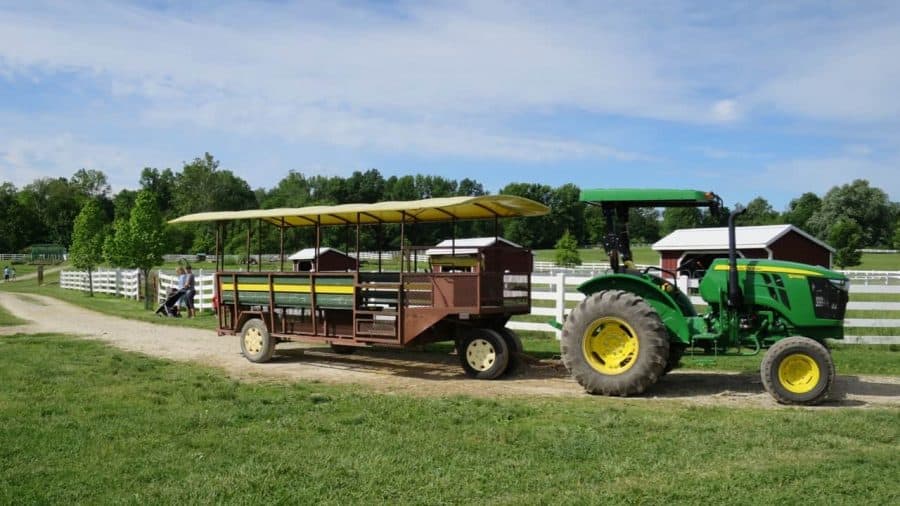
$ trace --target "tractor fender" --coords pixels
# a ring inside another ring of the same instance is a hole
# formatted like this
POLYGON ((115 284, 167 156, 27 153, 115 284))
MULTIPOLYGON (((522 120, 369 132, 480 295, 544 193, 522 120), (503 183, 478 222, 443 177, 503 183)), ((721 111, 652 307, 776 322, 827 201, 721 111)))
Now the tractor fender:
POLYGON ((588 296, 601 291, 610 290, 619 290, 636 294, 641 297, 656 310, 660 318, 674 340, 687 344, 691 343, 691 332, 689 326, 688 318, 695 315, 686 315, 673 298, 656 284, 637 276, 626 274, 610 274, 595 277, 578 286, 577 290, 588 296))

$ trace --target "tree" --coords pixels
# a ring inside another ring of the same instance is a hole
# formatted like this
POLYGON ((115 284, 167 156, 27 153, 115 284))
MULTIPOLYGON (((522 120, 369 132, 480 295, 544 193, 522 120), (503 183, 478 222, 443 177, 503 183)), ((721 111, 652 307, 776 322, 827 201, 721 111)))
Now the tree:
POLYGON ((660 228, 659 211, 654 208, 633 208, 629 210, 629 222, 628 226, 629 234, 632 244, 648 244, 656 242, 660 239, 660 228))
POLYGON ((111 190, 107 177, 102 171, 96 170, 87 170, 83 168, 75 173, 70 180, 71 186, 84 195, 90 198, 107 198, 111 190))
POLYGON ((164 224, 157 205, 156 196, 146 190, 141 190, 135 198, 135 205, 128 220, 120 219, 116 222, 114 237, 104 243, 104 253, 107 259, 115 266, 140 269, 144 281, 145 291, 145 308, 150 309, 150 301, 149 270, 163 262, 163 254, 166 248, 164 230, 164 224))
POLYGON ((99 202, 94 198, 85 203, 75 220, 72 235, 72 244, 69 250, 70 259, 74 267, 87 270, 89 281, 89 294, 93 297, 92 271, 102 262, 103 254, 105 224, 103 220, 103 214, 99 202))
POLYGON ((900 222, 898 222, 893 235, 893 247, 896 249, 900 249, 900 222))
POLYGON ((821 238, 831 238, 833 227, 843 220, 853 220, 861 229, 862 247, 877 247, 885 245, 890 241, 893 232, 894 208, 883 190, 871 187, 868 181, 859 179, 849 184, 833 187, 823 198, 821 207, 808 221, 809 231, 821 238))
POLYGON ((578 251, 578 245, 573 235, 567 229, 562 236, 555 244, 555 262, 557 266, 566 267, 574 267, 583 264, 578 251))
POLYGON ((815 193, 807 192, 795 199, 790 201, 788 209, 782 216, 782 221, 788 223, 805 230, 808 228, 807 223, 812 216, 821 208, 822 200, 815 193))
POLYGON ((700 225, 702 216, 700 210, 695 207, 669 207, 663 211, 662 234, 666 235, 678 229, 685 229, 696 228, 700 225))
POLYGON ((760 196, 747 203, 746 212, 737 219, 737 224, 744 226, 767 225, 776 224, 779 220, 779 213, 775 211, 768 201, 760 196))
POLYGON ((862 242, 862 229, 855 221, 848 219, 841 219, 830 228, 830 233, 829 240, 831 244, 836 250, 834 261, 837 266, 843 269, 844 268, 861 264, 861 253, 859 249, 862 242))

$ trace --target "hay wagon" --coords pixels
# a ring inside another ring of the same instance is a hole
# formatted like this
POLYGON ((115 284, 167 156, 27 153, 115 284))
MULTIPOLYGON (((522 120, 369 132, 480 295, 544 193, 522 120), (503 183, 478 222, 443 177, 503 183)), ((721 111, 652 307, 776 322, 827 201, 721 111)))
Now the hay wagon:
POLYGON ((175 219, 172 223, 213 222, 217 224, 216 286, 219 335, 238 335, 242 352, 252 362, 268 362, 279 342, 298 341, 329 344, 336 353, 351 353, 362 346, 407 347, 442 341, 455 341, 463 368, 470 377, 494 380, 513 366, 521 345, 517 336, 505 326, 511 316, 530 313, 532 252, 499 237, 499 219, 545 215, 550 210, 541 204, 518 196, 490 196, 440 198, 411 201, 192 214, 175 219), (328 265, 310 261, 308 271, 285 272, 285 230, 305 226, 315 231, 314 260, 322 250, 322 228, 343 227, 355 231, 355 269, 327 270, 328 265), (392 224, 401 244, 398 269, 387 270, 379 252, 376 270, 361 269, 360 235, 364 226, 382 229, 392 224), (256 272, 251 271, 250 248, 254 222, 257 236, 264 222, 280 230, 280 271, 262 272, 262 258, 256 262, 256 272), (247 268, 243 271, 225 271, 222 252, 226 226, 244 221, 247 229, 247 268), (453 238, 429 247, 406 246, 416 227, 431 223, 453 223, 453 238), (470 239, 455 239, 456 223, 465 220, 493 220, 494 237, 470 239), (420 252, 429 248, 427 260, 420 261, 420 252))

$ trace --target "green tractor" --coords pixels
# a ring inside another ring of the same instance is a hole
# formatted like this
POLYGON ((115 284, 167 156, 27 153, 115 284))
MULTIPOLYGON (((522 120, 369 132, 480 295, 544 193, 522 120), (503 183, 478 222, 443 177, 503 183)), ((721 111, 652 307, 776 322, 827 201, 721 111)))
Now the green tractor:
POLYGON ((575 379, 591 394, 626 396, 642 393, 675 366, 687 350, 718 354, 756 354, 768 347, 760 368, 764 388, 780 403, 811 405, 826 399, 834 379, 834 364, 824 339, 843 339, 843 318, 848 301, 849 279, 826 268, 785 261, 738 259, 735 244, 735 218, 745 210, 737 208, 728 217, 729 258, 716 259, 706 267, 687 262, 673 272, 654 267, 635 270, 629 243, 628 210, 635 207, 708 207, 713 212, 721 212, 722 202, 716 194, 689 190, 601 189, 582 191, 581 201, 600 206, 606 221, 605 246, 612 272, 592 278, 577 288, 587 297, 568 315, 562 327, 561 352, 563 362, 575 379), (709 307, 704 314, 698 314, 686 292, 677 286, 678 273, 706 270, 699 284, 699 294, 709 307))

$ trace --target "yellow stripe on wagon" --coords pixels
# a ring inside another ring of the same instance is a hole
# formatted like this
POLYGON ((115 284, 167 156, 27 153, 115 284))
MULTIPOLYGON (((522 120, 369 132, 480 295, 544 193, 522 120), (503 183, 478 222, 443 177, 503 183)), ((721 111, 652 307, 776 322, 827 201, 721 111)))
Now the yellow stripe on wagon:
MULTIPOLYGON (((787 267, 771 266, 749 265, 737 265, 738 271, 761 272, 765 273, 794 275, 820 277, 824 275, 819 272, 802 269, 787 267)), ((728 271, 730 267, 726 264, 716 265, 714 270, 719 271, 728 271)))
MULTIPOLYGON (((354 286, 320 285, 316 287, 315 293, 320 294, 354 294, 354 286)), ((277 293, 311 293, 311 285, 306 285, 274 284, 273 291, 277 293)), ((237 291, 258 292, 269 292, 269 284, 260 284, 242 283, 237 285, 237 291)))

